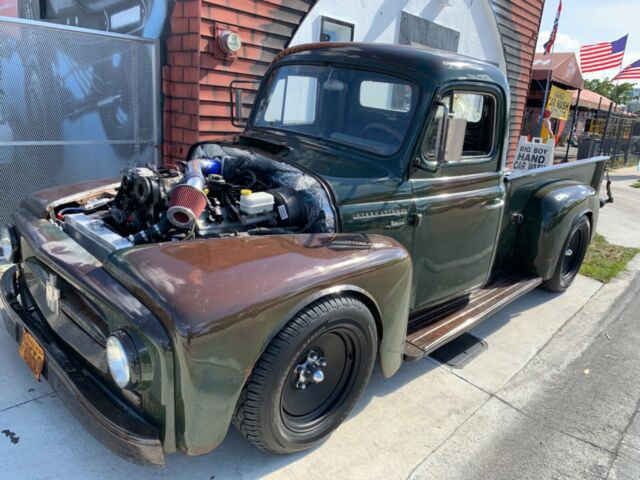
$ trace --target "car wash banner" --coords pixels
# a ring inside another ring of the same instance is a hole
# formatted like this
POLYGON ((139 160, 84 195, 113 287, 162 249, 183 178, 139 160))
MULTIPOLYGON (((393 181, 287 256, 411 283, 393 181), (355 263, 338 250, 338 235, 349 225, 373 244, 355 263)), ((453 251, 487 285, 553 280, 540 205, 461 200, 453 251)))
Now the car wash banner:
POLYGON ((572 101, 572 91, 562 89, 552 84, 549 94, 549 98, 547 104, 547 110, 551 111, 551 118, 566 120, 569 118, 569 114, 572 101))

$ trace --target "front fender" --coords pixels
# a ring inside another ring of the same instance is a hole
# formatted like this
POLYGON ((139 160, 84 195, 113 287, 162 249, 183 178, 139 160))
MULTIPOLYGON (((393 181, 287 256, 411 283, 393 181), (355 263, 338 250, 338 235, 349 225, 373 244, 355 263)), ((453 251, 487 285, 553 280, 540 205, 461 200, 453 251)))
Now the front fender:
POLYGON ((291 235, 204 240, 144 246, 115 252, 104 267, 157 316, 170 334, 174 345, 176 377, 176 436, 179 447, 188 454, 204 454, 219 445, 225 437, 237 399, 255 363, 271 340, 302 307, 326 293, 345 291, 368 298, 376 308, 382 332, 381 362, 385 375, 391 375, 401 364, 407 325, 411 279, 411 263, 408 251, 387 237, 341 234, 291 235))
POLYGON ((516 244, 516 257, 521 261, 524 268, 545 280, 553 276, 564 243, 570 231, 577 219, 584 215, 589 217, 591 225, 592 235, 595 230, 599 208, 599 200, 597 191, 590 186, 572 181, 559 181, 547 185, 541 188, 534 193, 523 211, 525 220, 519 231, 516 244))

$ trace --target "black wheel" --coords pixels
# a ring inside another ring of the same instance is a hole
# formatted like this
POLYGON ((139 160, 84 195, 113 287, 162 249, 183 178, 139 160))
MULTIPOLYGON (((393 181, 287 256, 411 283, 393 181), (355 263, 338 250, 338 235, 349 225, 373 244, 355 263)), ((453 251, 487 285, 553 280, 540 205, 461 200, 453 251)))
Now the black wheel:
POLYGON ((542 287, 548 291, 557 292, 561 292, 567 289, 571 284, 575 278, 581 266, 585 256, 589 242, 591 230, 590 223, 587 217, 583 216, 575 223, 563 245, 553 277, 543 282, 542 287))
POLYGON ((268 453, 283 454, 296 452, 312 447, 326 438, 346 417, 360 397, 370 378, 377 351, 377 337, 375 321, 367 307, 357 299, 347 296, 332 296, 317 301, 297 314, 273 340, 256 364, 240 396, 233 419, 234 426, 255 446, 268 453))

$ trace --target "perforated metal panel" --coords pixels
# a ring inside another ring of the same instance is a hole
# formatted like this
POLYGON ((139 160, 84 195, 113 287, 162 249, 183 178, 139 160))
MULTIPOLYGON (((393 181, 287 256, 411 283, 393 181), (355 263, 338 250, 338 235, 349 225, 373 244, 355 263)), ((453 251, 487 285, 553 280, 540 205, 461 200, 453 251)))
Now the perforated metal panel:
POLYGON ((29 21, 2 19, 0 23, 0 224, 4 224, 23 198, 33 192, 48 187, 119 174, 123 167, 157 162, 158 129, 158 76, 156 44, 151 40, 114 34, 97 32, 29 21))

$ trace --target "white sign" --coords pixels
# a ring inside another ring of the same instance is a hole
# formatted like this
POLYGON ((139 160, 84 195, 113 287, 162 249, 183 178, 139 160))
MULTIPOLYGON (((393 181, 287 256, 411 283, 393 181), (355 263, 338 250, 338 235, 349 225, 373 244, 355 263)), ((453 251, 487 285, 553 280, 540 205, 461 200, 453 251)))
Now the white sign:
POLYGON ((541 138, 536 137, 529 142, 527 136, 521 136, 517 146, 513 169, 518 170, 526 171, 553 165, 554 149, 554 143, 551 139, 546 143, 542 143, 541 138))

